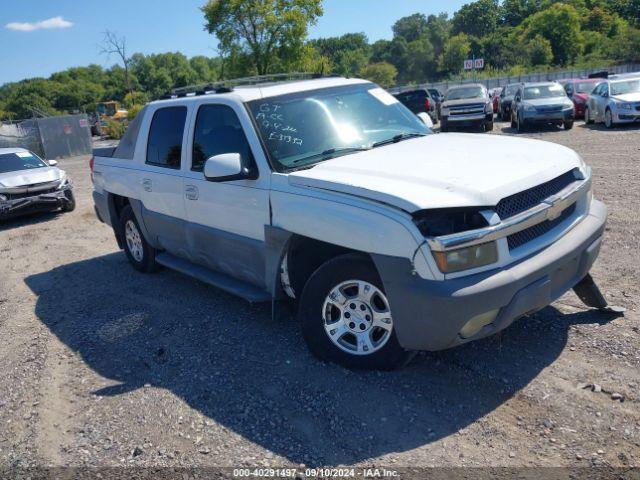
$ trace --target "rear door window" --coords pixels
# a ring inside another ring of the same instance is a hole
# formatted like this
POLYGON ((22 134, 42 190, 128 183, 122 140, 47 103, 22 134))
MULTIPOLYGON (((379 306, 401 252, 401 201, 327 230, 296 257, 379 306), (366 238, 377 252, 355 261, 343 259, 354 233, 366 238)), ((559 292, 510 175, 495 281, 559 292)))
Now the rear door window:
POLYGON ((146 163, 157 166, 175 169, 180 169, 181 156, 183 137, 187 112, 187 108, 182 106, 159 108, 154 114, 149 132, 146 159, 146 163))

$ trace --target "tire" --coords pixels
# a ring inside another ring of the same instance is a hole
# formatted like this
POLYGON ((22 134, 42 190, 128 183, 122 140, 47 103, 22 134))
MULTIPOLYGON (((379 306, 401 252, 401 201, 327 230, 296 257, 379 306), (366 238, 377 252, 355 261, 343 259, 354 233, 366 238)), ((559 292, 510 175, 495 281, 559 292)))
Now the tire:
POLYGON ((511 128, 516 129, 517 127, 517 123, 513 116, 513 113, 511 113, 511 128))
POLYGON ((494 128, 494 122, 492 121, 490 122, 486 122, 484 125, 484 131, 487 132, 492 131, 494 128))
POLYGON ((566 130, 570 130, 572 129, 574 125, 574 121, 568 121, 564 122, 564 129, 566 130))
POLYGON ((518 133, 522 133, 526 131, 525 125, 523 121, 521 120, 519 115, 517 115, 516 126, 518 133))
POLYGON ((72 212, 76 207, 76 202, 75 197, 72 191, 73 190, 66 190, 65 192, 65 196, 67 200, 61 209, 64 212, 72 212))
POLYGON ((448 130, 448 121, 446 117, 442 117, 444 118, 441 118, 440 129, 441 132, 447 132, 448 130))
POLYGON ((126 205, 123 209, 120 216, 120 231, 123 239, 125 253, 130 263, 138 270, 145 273, 150 273, 158 270, 158 265, 155 260, 156 251, 146 240, 143 235, 137 220, 130 205, 126 205))
POLYGON ((587 107, 585 107, 585 123, 589 125, 594 123, 594 121, 591 117, 590 115, 589 108, 587 107))
POLYGON ((605 117, 604 121, 606 129, 611 129, 615 127, 615 126, 610 108, 606 107, 608 108, 605 111, 605 117))
POLYGON ((407 352, 398 344, 391 314, 381 281, 375 268, 367 258, 356 254, 345 254, 330 260, 317 269, 308 280, 301 294, 297 317, 302 327, 303 336, 309 348, 314 355, 322 360, 336 363, 345 367, 382 370, 391 370, 404 365, 414 356, 414 352, 407 352), (368 349, 362 340, 368 339, 368 349), (376 311, 380 316, 376 322, 375 315, 376 311), (335 340, 331 339, 329 335, 335 335, 335 340))

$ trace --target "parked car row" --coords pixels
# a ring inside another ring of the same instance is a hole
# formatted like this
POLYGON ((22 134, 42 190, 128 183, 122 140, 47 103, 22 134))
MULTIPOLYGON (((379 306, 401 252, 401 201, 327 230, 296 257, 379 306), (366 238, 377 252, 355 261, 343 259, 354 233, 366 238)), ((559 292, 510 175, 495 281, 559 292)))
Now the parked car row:
POLYGON ((479 127, 485 132, 493 129, 494 113, 500 121, 510 121, 513 128, 521 132, 535 125, 550 125, 563 126, 567 131, 573 127, 575 119, 584 118, 587 124, 603 122, 608 129, 618 124, 640 122, 640 72, 612 76, 608 78, 568 79, 558 81, 515 83, 496 88, 489 92, 482 84, 467 84, 450 87, 444 95, 436 89, 418 88, 396 94, 396 98, 416 114, 428 113, 434 123, 441 122, 440 131, 445 132, 454 127, 479 127))

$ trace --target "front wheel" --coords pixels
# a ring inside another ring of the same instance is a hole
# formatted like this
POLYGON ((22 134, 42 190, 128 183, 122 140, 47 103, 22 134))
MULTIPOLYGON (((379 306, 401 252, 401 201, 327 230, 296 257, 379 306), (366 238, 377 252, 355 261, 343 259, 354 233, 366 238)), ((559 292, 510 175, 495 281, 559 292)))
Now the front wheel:
POLYGON ((519 114, 517 114, 516 119, 516 128, 518 132, 519 133, 523 133, 525 130, 525 125, 521 118, 519 114))
POLYGON ((448 121, 447 117, 442 117, 441 120, 440 131, 443 132, 447 132, 448 130, 448 121))
POLYGON ((66 200, 63 205, 61 210, 64 212, 72 212, 76 207, 76 202, 75 197, 71 189, 65 191, 64 195, 65 195, 66 200))
POLYGON ((514 117, 513 112, 511 115, 511 128, 516 129, 517 127, 517 123, 514 117))
POLYGON ((564 129, 566 130, 570 130, 572 129, 574 125, 574 121, 565 121, 564 124, 564 129))
POLYGON ((487 132, 492 131, 494 128, 494 122, 492 121, 488 122, 487 121, 484 125, 484 131, 487 132))
POLYGON ((349 368, 360 368, 384 370, 390 370, 406 364, 413 357, 413 352, 407 352, 398 344, 389 303, 377 271, 368 259, 360 255, 348 254, 330 260, 316 270, 304 287, 299 305, 298 316, 306 343, 314 355, 323 360, 333 362, 349 368))
POLYGON ((612 113, 611 111, 608 107, 605 112, 605 127, 609 129, 610 129, 614 127, 614 123, 612 113))
POLYGON ((155 260, 156 250, 147 242, 142 233, 137 220, 130 205, 126 205, 123 209, 120 216, 120 226, 123 237, 125 241, 124 246, 125 253, 132 266, 143 273, 149 273, 157 270, 158 266, 155 260))
POLYGON ((590 109, 587 107, 585 107, 585 123, 588 124, 593 124, 594 122, 594 121, 591 117, 590 113, 590 109))

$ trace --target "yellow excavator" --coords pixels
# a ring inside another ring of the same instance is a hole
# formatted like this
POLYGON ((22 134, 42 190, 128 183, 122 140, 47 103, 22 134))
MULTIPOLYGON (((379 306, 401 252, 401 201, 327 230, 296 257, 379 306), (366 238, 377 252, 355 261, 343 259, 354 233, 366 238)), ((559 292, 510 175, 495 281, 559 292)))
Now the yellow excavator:
POLYGON ((128 111, 120 106, 119 102, 115 101, 105 101, 97 104, 96 113, 91 124, 92 135, 101 135, 104 129, 109 121, 118 121, 122 122, 126 120, 128 111))

